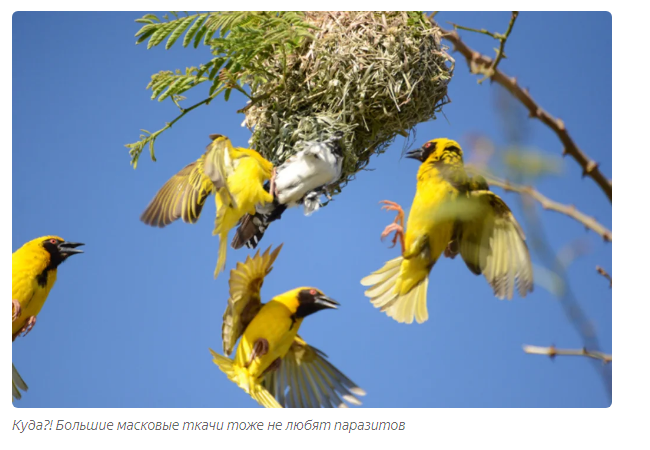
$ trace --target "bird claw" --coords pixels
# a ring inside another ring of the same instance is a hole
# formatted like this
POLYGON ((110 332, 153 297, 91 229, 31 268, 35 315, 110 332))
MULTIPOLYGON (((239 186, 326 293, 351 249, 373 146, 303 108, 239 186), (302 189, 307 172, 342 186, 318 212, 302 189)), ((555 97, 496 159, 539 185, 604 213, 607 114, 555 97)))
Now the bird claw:
POLYGON ((444 256, 447 258, 453 259, 458 255, 459 251, 458 246, 456 241, 451 241, 445 249, 444 252, 444 256))
POLYGON ((390 248, 392 248, 396 245, 398 238, 400 241, 401 247, 403 255, 405 249, 404 240, 404 231, 402 226, 396 223, 394 223, 387 226, 381 235, 381 240, 387 237, 391 232, 396 232, 392 240, 392 244, 390 248))
POLYGON ((12 306, 13 310, 12 315, 12 322, 13 322, 19 318, 21 314, 21 309, 22 309, 19 301, 14 299, 12 299, 12 306))
POLYGON ((264 338, 260 338, 255 341, 252 349, 249 360, 245 366, 246 367, 250 366, 256 357, 261 357, 267 354, 269 350, 269 342, 264 338))
POLYGON ((390 201, 384 200, 379 203, 384 205, 380 208, 387 211, 396 211, 397 215, 393 223, 399 223, 404 228, 404 219, 405 217, 404 212, 400 205, 395 202, 390 201))
POLYGON ((22 335, 22 337, 25 337, 33 328, 36 322, 36 316, 30 316, 24 326, 16 333, 12 336, 12 342, 17 337, 22 335))
POLYGON ((393 248, 396 244, 399 238, 403 255, 405 250, 404 237, 404 212, 400 205, 394 202, 386 200, 384 200, 379 203, 384 205, 380 208, 387 211, 396 211, 397 215, 393 223, 387 226, 381 236, 382 240, 392 232, 396 232, 392 240, 392 244, 390 248, 393 248))

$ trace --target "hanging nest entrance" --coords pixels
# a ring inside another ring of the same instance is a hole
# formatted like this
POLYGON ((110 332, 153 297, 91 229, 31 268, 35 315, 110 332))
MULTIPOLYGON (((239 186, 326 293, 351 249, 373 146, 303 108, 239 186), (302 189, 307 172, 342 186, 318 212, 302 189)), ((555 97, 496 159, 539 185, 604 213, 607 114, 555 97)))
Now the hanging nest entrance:
POLYGON ((414 125, 433 119, 447 101, 447 86, 453 73, 449 66, 451 60, 441 45, 441 30, 420 12, 306 12, 304 20, 318 28, 314 31, 315 39, 308 41, 294 54, 265 61, 264 66, 269 75, 265 83, 254 83, 251 96, 254 100, 242 110, 246 114, 245 124, 253 133, 250 144, 273 163, 280 164, 301 149, 304 141, 325 140, 336 132, 343 132, 341 143, 344 149, 343 175, 331 193, 336 193, 368 164, 370 155, 383 153, 397 135, 409 136, 414 125))

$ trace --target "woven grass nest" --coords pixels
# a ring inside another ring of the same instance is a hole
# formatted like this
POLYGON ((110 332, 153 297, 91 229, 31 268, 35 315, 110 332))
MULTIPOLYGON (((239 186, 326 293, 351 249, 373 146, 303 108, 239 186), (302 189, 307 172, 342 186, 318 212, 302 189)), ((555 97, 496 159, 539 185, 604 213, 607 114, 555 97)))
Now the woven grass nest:
POLYGON ((315 39, 307 41, 294 55, 287 55, 286 74, 280 60, 267 60, 265 64, 269 74, 268 82, 257 86, 251 96, 257 100, 245 108, 245 124, 252 132, 251 145, 276 165, 301 150, 303 142, 326 139, 337 131, 343 133, 342 144, 344 151, 343 175, 331 193, 335 194, 361 170, 367 165, 371 155, 383 153, 398 134, 408 137, 416 124, 433 119, 447 101, 447 85, 451 78, 450 59, 441 45, 441 30, 419 12, 306 12, 306 21, 316 26, 315 39))

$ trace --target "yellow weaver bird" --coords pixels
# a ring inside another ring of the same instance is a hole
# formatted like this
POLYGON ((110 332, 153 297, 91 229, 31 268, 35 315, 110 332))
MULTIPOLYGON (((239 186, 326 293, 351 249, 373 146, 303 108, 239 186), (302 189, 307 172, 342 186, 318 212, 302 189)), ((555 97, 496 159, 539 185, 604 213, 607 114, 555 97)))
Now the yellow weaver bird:
POLYGON ((142 214, 141 219, 145 224, 163 228, 179 218, 188 223, 195 223, 198 219, 206 199, 210 194, 214 194, 217 210, 213 235, 218 234, 220 240, 218 260, 214 275, 215 279, 225 266, 228 233, 247 214, 255 214, 257 205, 264 205, 273 201, 273 196, 263 188, 264 182, 270 179, 274 173, 273 165, 254 150, 234 147, 228 138, 217 133, 209 136, 212 140, 207 150, 198 160, 189 164, 165 183, 142 214))
POLYGON ((382 232, 382 239, 394 232, 393 246, 399 239, 402 249, 402 255, 388 262, 379 270, 361 280, 361 284, 370 287, 365 294, 375 306, 400 323, 412 323, 414 318, 420 324, 428 319, 426 300, 429 273, 441 254, 453 258, 459 253, 470 270, 477 275, 482 273, 493 288, 496 297, 512 299, 515 286, 521 298, 533 290, 533 278, 531 262, 523 231, 503 200, 491 191, 483 177, 469 177, 464 170, 462 149, 455 141, 444 138, 430 140, 419 149, 408 153, 407 157, 421 161, 417 176, 417 187, 406 228, 404 232, 404 211, 395 202, 383 201, 382 209, 398 211, 397 219, 382 232))
POLYGON ((224 356, 218 354, 211 349, 214 363, 234 382, 264 407, 346 407, 345 401, 357 405, 362 404, 355 396, 361 396, 366 394, 326 359, 326 355, 319 350, 307 344, 297 333, 305 317, 323 309, 336 309, 339 304, 315 288, 307 287, 297 288, 275 297, 265 304, 261 303, 260 291, 265 277, 272 270, 272 266, 282 246, 278 246, 271 254, 270 248, 260 255, 259 250, 252 259, 249 255, 244 263, 239 262, 231 272, 229 283, 230 296, 223 320, 222 332, 224 356), (234 360, 227 358, 241 337, 234 360))
MULTIPOLYGON (((70 256, 76 254, 83 253, 78 247, 85 244, 68 242, 57 236, 45 236, 33 240, 25 244, 12 254, 12 341, 21 334, 24 336, 29 333, 35 324, 36 318, 56 281, 58 266, 70 256)), ((26 392, 27 386, 12 363, 12 398, 21 399, 20 389, 26 392)))

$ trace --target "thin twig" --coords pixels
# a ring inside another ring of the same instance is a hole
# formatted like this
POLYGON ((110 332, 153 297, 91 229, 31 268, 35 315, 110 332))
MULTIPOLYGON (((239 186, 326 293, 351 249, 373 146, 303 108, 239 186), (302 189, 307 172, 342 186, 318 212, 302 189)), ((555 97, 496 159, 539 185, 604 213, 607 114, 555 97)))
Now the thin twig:
POLYGON ((558 349, 554 346, 547 347, 543 347, 528 345, 524 345, 523 348, 524 352, 530 354, 546 355, 552 358, 559 355, 562 356, 584 356, 602 361, 604 364, 608 364, 612 362, 612 355, 597 351, 590 351, 585 348, 579 349, 558 349))
MULTIPOLYGON (((576 144, 570 136, 563 121, 554 117, 539 106, 526 89, 520 88, 515 77, 511 78, 498 69, 494 69, 494 73, 490 75, 491 79, 504 87, 528 109, 531 118, 537 118, 554 131, 564 146, 563 155, 569 154, 583 168, 583 177, 588 176, 596 182, 611 202, 612 198, 612 181, 606 178, 599 169, 598 164, 582 151, 576 144)), ((472 73, 487 75, 493 63, 492 59, 468 47, 460 38, 459 34, 455 31, 442 30, 444 38, 454 45, 454 50, 460 52, 466 59, 472 73)))
POLYGON ((609 286, 611 289, 612 285, 612 278, 602 267, 598 266, 596 266, 596 271, 604 277, 609 281, 609 286))
POLYGON ((485 29, 476 29, 459 25, 449 21, 446 22, 453 26, 455 30, 458 29, 464 30, 487 35, 495 39, 500 40, 500 36, 503 36, 499 33, 493 33, 485 29))
POLYGON ((504 56, 504 50, 506 41, 510 34, 514 25, 515 21, 518 16, 518 11, 513 11, 511 17, 507 30, 503 36, 499 35, 500 45, 498 51, 497 49, 496 57, 489 68, 483 79, 479 80, 479 84, 483 82, 486 78, 491 78, 495 72, 499 63, 504 56))
POLYGON ((223 86, 212 94, 212 95, 201 101, 185 109, 181 108, 181 113, 171 121, 166 123, 164 127, 153 133, 149 133, 149 135, 143 138, 141 135, 141 140, 136 143, 130 144, 126 144, 126 147, 130 149, 129 152, 132 159, 131 163, 135 169, 137 165, 140 155, 143 150, 145 145, 149 144, 151 160, 156 161, 153 144, 159 135, 172 126, 189 112, 205 104, 209 104, 214 98, 227 88, 227 86, 223 86))
POLYGON ((535 189, 531 186, 518 185, 508 180, 499 178, 475 167, 468 166, 468 171, 477 173, 484 177, 489 185, 500 187, 506 191, 515 192, 529 196, 539 202, 542 208, 560 213, 572 218, 579 222, 587 228, 592 230, 601 236, 605 241, 612 242, 612 232, 593 218, 577 210, 575 206, 562 204, 550 199, 535 189))

